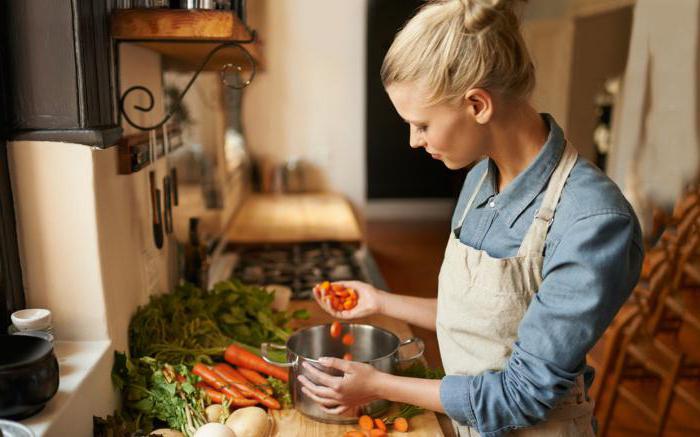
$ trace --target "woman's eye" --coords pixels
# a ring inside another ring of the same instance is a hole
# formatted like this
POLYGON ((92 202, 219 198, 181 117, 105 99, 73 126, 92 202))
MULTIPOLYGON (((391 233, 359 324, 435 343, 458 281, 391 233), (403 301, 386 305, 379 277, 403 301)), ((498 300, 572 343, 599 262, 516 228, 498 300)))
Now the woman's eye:
POLYGON ((419 132, 423 133, 427 131, 427 126, 417 126, 417 128, 418 132, 419 132))

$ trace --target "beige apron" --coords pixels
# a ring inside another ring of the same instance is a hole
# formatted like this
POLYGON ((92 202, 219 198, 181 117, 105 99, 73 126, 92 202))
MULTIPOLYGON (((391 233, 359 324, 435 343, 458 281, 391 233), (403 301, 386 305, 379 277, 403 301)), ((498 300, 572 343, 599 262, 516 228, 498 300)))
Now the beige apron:
MULTIPOLYGON (((577 159, 577 152, 568 144, 549 181, 541 206, 520 247, 516 257, 501 259, 491 257, 484 251, 474 249, 464 244, 451 232, 440 271, 437 316, 437 335, 444 368, 448 375, 476 375, 489 370, 502 370, 510 356, 520 323, 534 294, 538 291, 542 278, 543 251, 548 230, 566 180, 577 159)), ((576 385, 551 411, 546 421, 533 427, 514 430, 509 435, 526 436, 594 436, 591 423, 593 404, 584 394, 583 376, 578 376, 576 385)), ((459 223, 460 227, 486 177, 486 171, 468 202, 459 223)), ((477 430, 453 422, 459 436, 479 436, 477 430)))

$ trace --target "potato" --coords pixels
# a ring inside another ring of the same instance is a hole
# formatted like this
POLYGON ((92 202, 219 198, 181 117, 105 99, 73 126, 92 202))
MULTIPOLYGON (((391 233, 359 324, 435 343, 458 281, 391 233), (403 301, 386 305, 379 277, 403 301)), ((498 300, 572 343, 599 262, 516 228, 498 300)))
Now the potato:
POLYGON ((176 430, 170 429, 158 429, 153 431, 148 435, 152 436, 171 437, 185 437, 181 432, 176 430))
POLYGON ((217 404, 209 405, 205 410, 207 422, 219 422, 221 417, 224 412, 224 406, 217 404))
POLYGON ((208 423, 198 428, 194 436, 195 437, 237 437, 234 431, 228 427, 222 424, 218 423, 208 423))
POLYGON ((270 423, 268 414, 262 409, 258 407, 241 408, 232 413, 230 417, 226 420, 226 425, 234 431, 237 437, 266 437, 270 423))

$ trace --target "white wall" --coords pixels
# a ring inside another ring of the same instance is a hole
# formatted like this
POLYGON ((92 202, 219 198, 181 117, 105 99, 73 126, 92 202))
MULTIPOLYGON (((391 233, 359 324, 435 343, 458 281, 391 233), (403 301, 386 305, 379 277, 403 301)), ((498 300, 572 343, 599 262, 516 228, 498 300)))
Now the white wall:
POLYGON ((306 0, 284 1, 260 0, 250 3, 250 25, 258 30, 262 38, 266 69, 259 74, 244 96, 244 125, 247 141, 253 153, 281 160, 295 156, 306 159, 325 171, 324 187, 346 194, 356 206, 361 207, 365 204, 365 60, 366 0, 306 0))

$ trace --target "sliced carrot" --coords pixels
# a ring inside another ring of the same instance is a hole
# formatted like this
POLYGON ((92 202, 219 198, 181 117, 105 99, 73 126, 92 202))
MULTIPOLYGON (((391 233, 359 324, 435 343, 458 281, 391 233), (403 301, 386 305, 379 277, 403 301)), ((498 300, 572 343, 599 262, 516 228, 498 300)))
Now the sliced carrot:
POLYGON ((331 337, 336 338, 340 337, 342 330, 342 326, 338 321, 334 321, 331 325, 330 329, 330 333, 331 337))
POLYGON ((268 363, 258 356, 247 350, 235 344, 230 344, 223 355, 226 361, 237 366, 254 370, 267 375, 272 376, 287 383, 289 379, 287 370, 268 363))
POLYGON ((355 340, 354 336, 350 333, 346 334, 345 334, 342 339, 342 343, 347 346, 352 346, 350 345, 354 344, 355 340))
POLYGON ((393 425, 393 426, 396 431, 403 432, 407 432, 409 428, 408 422, 407 419, 403 418, 404 417, 400 417, 396 419, 395 418, 393 425))
POLYGON ((351 353, 345 353, 343 356, 343 360, 350 361, 354 360, 353 359, 353 357, 351 353))
POLYGON ((373 418, 367 415, 364 415, 359 418, 358 423, 361 429, 365 430, 366 431, 372 430, 374 427, 374 423, 373 418))
POLYGON ((385 422, 381 419, 379 418, 375 418, 374 421, 376 428, 386 431, 387 429, 385 422))
POLYGON ((381 429, 375 429, 377 428, 370 430, 369 435, 371 437, 385 437, 388 435, 386 431, 381 429))
POLYGON ((365 433, 361 431, 353 430, 352 431, 348 431, 342 436, 345 437, 366 437, 365 433))

